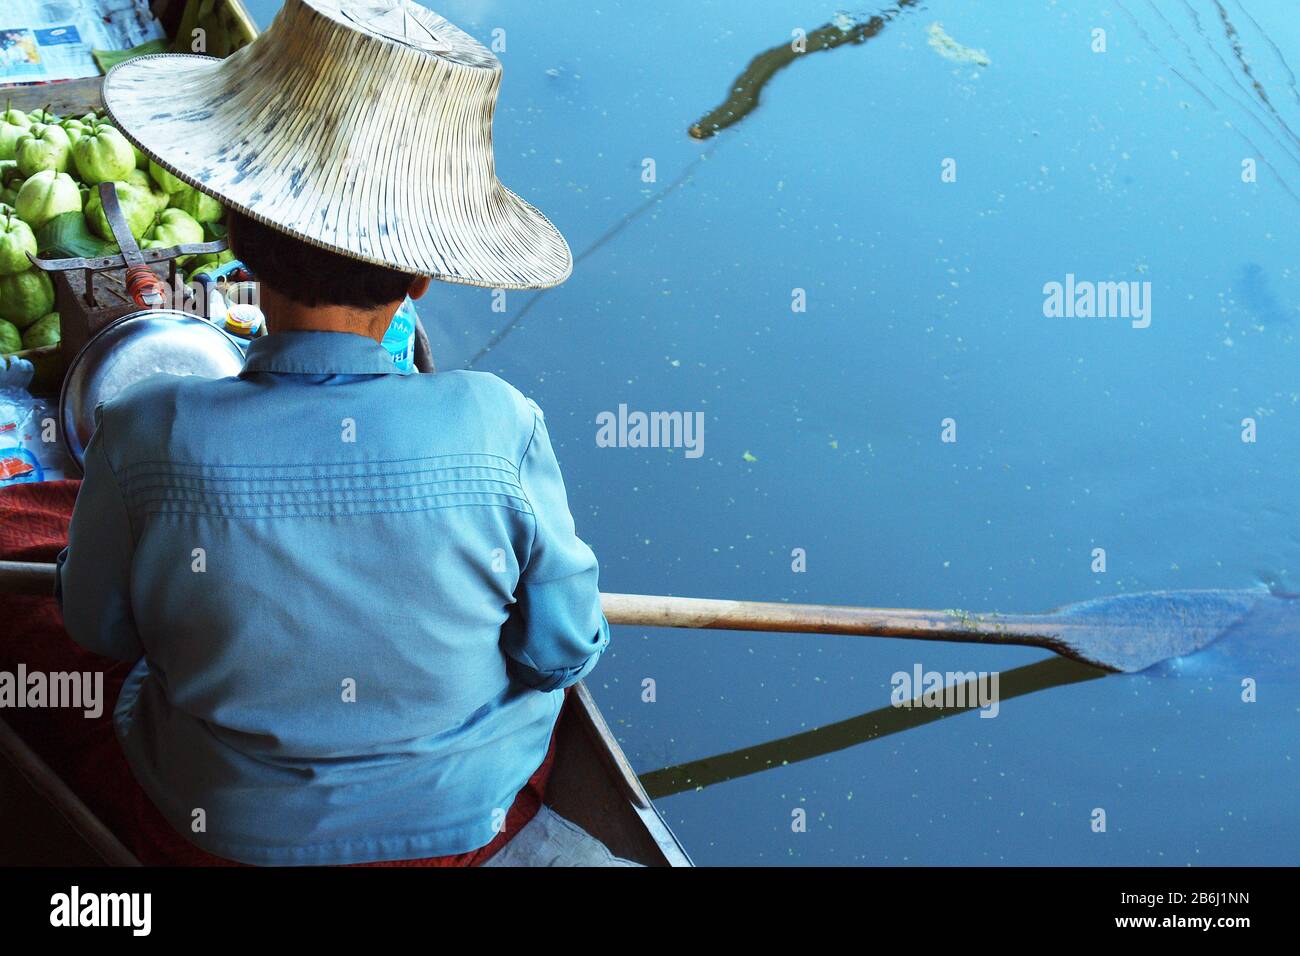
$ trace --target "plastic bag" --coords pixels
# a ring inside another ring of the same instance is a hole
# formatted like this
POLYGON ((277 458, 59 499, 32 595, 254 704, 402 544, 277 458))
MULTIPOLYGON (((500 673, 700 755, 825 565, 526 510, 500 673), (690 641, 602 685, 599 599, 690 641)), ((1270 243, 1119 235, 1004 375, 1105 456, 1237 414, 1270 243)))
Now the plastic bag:
POLYGON ((31 380, 31 369, 15 368, 16 362, 9 362, 0 372, 0 487, 18 483, 47 481, 63 478, 67 461, 58 438, 57 416, 47 403, 30 395, 24 386, 31 380), (12 381, 22 381, 18 388, 11 385, 12 381))

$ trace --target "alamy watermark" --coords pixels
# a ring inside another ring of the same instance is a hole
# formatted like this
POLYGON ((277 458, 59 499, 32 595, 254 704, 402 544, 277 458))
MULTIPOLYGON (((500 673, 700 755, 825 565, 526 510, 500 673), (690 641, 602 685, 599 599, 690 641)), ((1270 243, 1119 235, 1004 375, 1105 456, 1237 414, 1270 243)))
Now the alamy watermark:
POLYGON ((69 891, 54 894, 50 899, 51 910, 49 920, 51 926, 57 928, 98 927, 114 927, 129 928, 134 936, 148 936, 151 931, 151 913, 152 895, 148 892, 104 892, 82 891, 78 885, 72 885, 69 891))
POLYGON ((85 717, 93 719, 103 714, 103 693, 104 673, 96 671, 76 672, 54 672, 28 671, 25 664, 19 663, 16 672, 0 671, 0 709, 47 708, 61 708, 82 709, 85 717))
POLYGON ((951 672, 925 671, 921 663, 915 663, 912 672, 898 671, 891 676, 891 707, 908 708, 981 709, 980 718, 993 718, 999 714, 999 672, 951 672))
POLYGON ((676 411, 629 411, 627 404, 619 404, 617 412, 605 411, 598 413, 595 420, 598 427, 596 441, 598 447, 641 448, 684 448, 686 458, 700 458, 704 451, 704 413, 676 411))
POLYGON ((1064 282, 1050 281, 1044 284, 1042 291, 1044 296, 1043 313, 1045 317, 1088 318, 1130 318, 1132 328, 1145 329, 1151 324, 1151 281, 1097 282, 1077 279, 1073 273, 1067 273, 1064 282))

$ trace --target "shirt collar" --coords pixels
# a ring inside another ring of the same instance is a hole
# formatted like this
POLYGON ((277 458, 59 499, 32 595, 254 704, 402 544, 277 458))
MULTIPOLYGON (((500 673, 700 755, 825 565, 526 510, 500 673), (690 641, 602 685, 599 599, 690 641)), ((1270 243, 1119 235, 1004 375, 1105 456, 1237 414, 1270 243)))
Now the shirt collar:
POLYGON ((242 376, 254 372, 272 372, 306 374, 398 374, 400 370, 396 366, 390 353, 374 340, 358 334, 343 332, 293 330, 276 332, 255 339, 248 346, 242 376))

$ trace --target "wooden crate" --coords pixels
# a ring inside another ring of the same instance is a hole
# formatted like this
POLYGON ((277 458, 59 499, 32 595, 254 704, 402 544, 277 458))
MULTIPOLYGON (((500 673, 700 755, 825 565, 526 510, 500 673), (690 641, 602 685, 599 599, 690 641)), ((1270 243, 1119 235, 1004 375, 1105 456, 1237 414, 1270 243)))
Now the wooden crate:
MULTIPOLYGON (((55 309, 60 315, 61 336, 60 345, 62 367, 66 368, 91 336, 114 321, 141 310, 125 289, 125 268, 94 273, 79 269, 50 273, 56 294, 55 309), (92 296, 87 295, 87 283, 94 283, 91 287, 92 296)), ((176 287, 180 278, 173 266, 173 260, 156 258, 167 250, 147 250, 142 254, 157 276, 171 289, 176 287)), ((53 386, 56 392, 61 385, 62 376, 61 371, 53 386)), ((47 374, 42 381, 50 381, 47 374)))

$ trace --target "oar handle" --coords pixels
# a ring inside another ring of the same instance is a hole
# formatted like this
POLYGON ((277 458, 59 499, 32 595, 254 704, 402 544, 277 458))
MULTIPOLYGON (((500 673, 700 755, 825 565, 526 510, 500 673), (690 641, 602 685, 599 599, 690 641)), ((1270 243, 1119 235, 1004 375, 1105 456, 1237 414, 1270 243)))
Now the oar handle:
POLYGON ((48 596, 53 594, 55 581, 56 569, 55 564, 6 561, 0 561, 0 594, 23 594, 48 596))
MULTIPOLYGON (((1049 629, 1042 618, 1031 615, 975 615, 964 612, 744 601, 613 593, 601 593, 603 610, 610 624, 681 628, 890 637, 965 642, 1047 646, 1049 629)), ((52 595, 56 568, 51 564, 0 561, 0 593, 52 595)))
POLYGON ((1033 615, 1008 616, 945 611, 743 601, 613 593, 602 593, 602 606, 610 624, 665 627, 891 637, 965 642, 1043 645, 1046 638, 1043 620, 1033 615))

